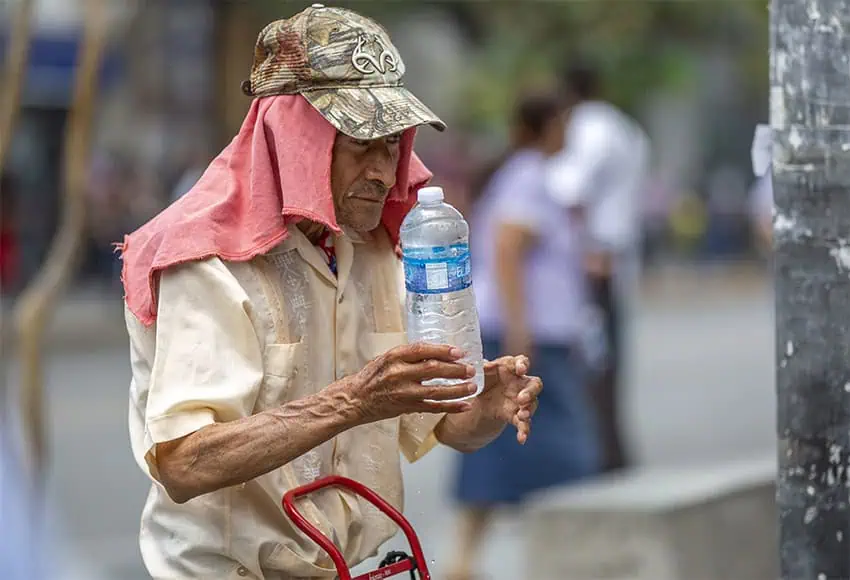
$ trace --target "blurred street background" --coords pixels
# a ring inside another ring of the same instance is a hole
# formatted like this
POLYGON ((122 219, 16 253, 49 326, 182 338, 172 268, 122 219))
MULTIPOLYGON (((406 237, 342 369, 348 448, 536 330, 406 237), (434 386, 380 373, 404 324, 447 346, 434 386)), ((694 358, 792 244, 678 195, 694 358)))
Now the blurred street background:
MULTIPOLYGON (((764 215, 755 210, 750 149, 755 124, 766 122, 768 97, 768 14, 765 0, 708 1, 488 2, 369 1, 331 3, 371 15, 387 26, 408 67, 405 84, 450 125, 446 134, 421 131, 416 148, 453 204, 466 214, 475 176, 506 147, 514 101, 521 89, 549 84, 577 53, 599 62, 611 101, 638 121, 652 142, 652 169, 640 197, 642 272, 634 307, 624 404, 627 443, 638 465, 689 465, 736 459, 760 459, 774 455, 773 309, 769 263, 758 235, 764 215)), ((109 0, 108 37, 98 77, 92 148, 84 175, 89 217, 82 265, 60 303, 44 342, 50 459, 49 478, 50 529, 68 578, 130 580, 145 578, 138 548, 138 522, 149 484, 132 460, 127 431, 129 365, 121 302, 120 263, 111 246, 188 190, 209 162, 238 130, 250 101, 239 88, 249 72, 256 33, 271 20, 290 16, 310 3, 275 0, 225 1, 109 0)), ((63 143, 84 26, 82 0, 38 0, 35 4, 19 109, 3 173, 0 271, 2 275, 4 404, 13 423, 19 367, 10 321, 12 304, 43 264, 60 219, 63 143)), ((442 449, 406 469, 407 509, 438 572, 451 550, 454 510, 449 489, 457 457, 442 449)), ((521 579, 520 522, 507 516, 500 519, 482 554, 482 571, 493 580, 521 579)), ((6 59, 14 14, 20 0, 0 0, 0 59, 6 59)))

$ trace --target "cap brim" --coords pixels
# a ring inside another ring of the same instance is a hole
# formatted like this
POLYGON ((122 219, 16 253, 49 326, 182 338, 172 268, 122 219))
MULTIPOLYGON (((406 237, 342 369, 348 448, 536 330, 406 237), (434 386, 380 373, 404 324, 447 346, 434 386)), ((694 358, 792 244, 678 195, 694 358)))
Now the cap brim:
POLYGON ((441 131, 445 130, 446 124, 409 91, 402 87, 357 87, 355 88, 333 88, 304 91, 303 95, 323 116, 329 122, 342 133, 356 139, 376 139, 400 132, 415 126, 430 125, 441 131))

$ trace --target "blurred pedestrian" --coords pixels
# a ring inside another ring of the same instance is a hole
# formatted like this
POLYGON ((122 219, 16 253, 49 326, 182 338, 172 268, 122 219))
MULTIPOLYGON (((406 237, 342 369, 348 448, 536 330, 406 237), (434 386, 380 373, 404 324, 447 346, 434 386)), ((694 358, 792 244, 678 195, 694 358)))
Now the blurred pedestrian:
POLYGON ((757 178, 750 190, 751 218, 755 235, 755 244, 757 249, 762 256, 769 256, 772 250, 773 226, 773 211, 774 205, 772 181, 770 172, 757 178))
MULTIPOLYGON (((403 86, 404 63, 381 25, 349 10, 317 5, 263 28, 256 45, 250 78, 242 87, 254 100, 238 135, 187 193, 124 240, 124 282, 132 367, 130 429, 135 460, 153 484, 142 516, 140 542, 143 559, 153 578, 334 578, 338 575, 328 554, 296 529, 280 506, 285 492, 332 474, 359 480, 401 510, 403 486, 399 454, 415 462, 439 442, 463 451, 483 447, 512 424, 514 444, 525 442, 542 384, 527 374, 527 357, 505 357, 486 366, 485 391, 470 401, 455 400, 474 391, 472 367, 458 362, 465 354, 447 345, 405 344, 404 317, 397 284, 401 265, 393 252, 402 220, 415 201, 415 191, 432 177, 412 150, 417 126, 445 127, 441 120, 403 86), (462 379, 451 385, 422 384, 434 379, 462 379)), ((333 487, 299 502, 308 519, 338 546, 350 567, 370 557, 397 531, 369 502, 333 487)))
POLYGON ((751 219, 755 236, 755 246, 763 256, 769 256, 772 251, 774 199, 773 191, 771 159, 772 151, 772 133, 770 127, 765 125, 758 125, 756 129, 751 150, 751 158, 754 172, 756 179, 750 190, 750 205, 751 219))
POLYGON ((584 262, 593 298, 604 324, 606 340, 606 358, 592 388, 605 447, 605 470, 626 467, 628 461, 620 426, 620 407, 626 309, 629 298, 636 292, 641 240, 641 195, 648 176, 649 144, 647 136, 637 123, 616 107, 603 99, 600 73, 592 66, 582 62, 569 68, 564 76, 564 98, 568 114, 564 149, 551 160, 547 174, 547 187, 552 199, 583 217, 586 234, 586 252, 584 262))
POLYGON ((599 460, 592 409, 586 395, 580 349, 581 313, 585 304, 585 289, 577 231, 570 226, 570 217, 545 191, 544 174, 548 158, 563 146, 563 120, 556 95, 536 94, 521 99, 514 114, 512 146, 492 174, 482 180, 483 188, 471 214, 473 274, 481 324, 485 358, 492 359, 511 352, 530 352, 536 371, 547 386, 540 396, 541 405, 534 419, 534 436, 522 447, 517 447, 509 433, 504 433, 486 448, 462 456, 454 495, 461 506, 458 541, 448 577, 454 580, 468 580, 495 507, 518 505, 531 491, 571 482, 596 472, 599 460))
POLYGON ((708 214, 708 223, 702 250, 702 256, 707 262, 718 261, 723 262, 736 259, 751 250, 750 230, 750 209, 747 197, 747 178, 740 168, 730 164, 723 164, 715 167, 708 172, 705 188, 705 201, 708 214))

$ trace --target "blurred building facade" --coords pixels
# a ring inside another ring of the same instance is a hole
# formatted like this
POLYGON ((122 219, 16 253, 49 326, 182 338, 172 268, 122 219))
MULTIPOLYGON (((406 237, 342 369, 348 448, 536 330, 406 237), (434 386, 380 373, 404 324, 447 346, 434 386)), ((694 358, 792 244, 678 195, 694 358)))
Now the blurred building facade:
MULTIPOLYGON (((746 208, 745 192, 749 181, 749 143, 753 125, 766 117, 766 9, 761 3, 742 0, 723 15, 675 2, 629 3, 627 13, 615 16, 592 3, 541 4, 535 12, 505 3, 334 2, 349 6, 385 22, 409 67, 407 84, 449 122, 450 130, 441 136, 422 130, 418 149, 460 206, 464 205, 464 189, 479 166, 501 150, 506 140, 507 116, 514 94, 531 83, 551 82, 571 55, 592 48, 606 67, 614 99, 643 123, 654 142, 654 175, 647 194, 647 223, 662 246, 679 199, 701 203, 708 223, 699 235, 713 235, 711 243, 687 244, 691 256, 733 245, 732 254, 746 252, 736 207, 746 208)), ((271 19, 290 16, 310 2, 191 0, 106 0, 111 20, 111 39, 103 67, 92 172, 93 219, 108 227, 94 227, 84 277, 96 275, 114 279, 116 266, 108 244, 161 209, 191 181, 201 167, 236 133, 250 104, 239 88, 249 71, 257 32, 271 19)), ((61 144, 83 24, 83 0, 38 0, 21 112, 7 169, 13 179, 20 254, 19 286, 31 278, 43 259, 55 228, 61 187, 61 144)), ((5 53, 11 12, 19 0, 9 0, 0 6, 0 52, 5 53)))
MULTIPOLYGON (((209 148, 218 127, 216 103, 216 19, 212 0, 152 1, 110 0, 102 4, 109 10, 110 34, 100 78, 92 162, 93 182, 102 182, 103 188, 92 183, 95 226, 86 257, 86 273, 103 271, 97 262, 110 259, 110 242, 120 241, 121 229, 107 227, 116 220, 126 229, 154 214, 166 201, 168 188, 176 182, 187 163, 209 148), (116 179, 100 179, 104 167, 123 169, 114 172, 116 179)), ((15 218, 19 252, 17 289, 31 279, 43 260, 56 227, 62 188, 61 177, 63 132, 71 101, 75 73, 85 25, 83 0, 43 0, 36 3, 28 66, 25 70, 21 106, 6 170, 13 190, 3 193, 16 197, 15 218)), ((0 18, 0 49, 5 53, 14 2, 6 5, 0 18)))

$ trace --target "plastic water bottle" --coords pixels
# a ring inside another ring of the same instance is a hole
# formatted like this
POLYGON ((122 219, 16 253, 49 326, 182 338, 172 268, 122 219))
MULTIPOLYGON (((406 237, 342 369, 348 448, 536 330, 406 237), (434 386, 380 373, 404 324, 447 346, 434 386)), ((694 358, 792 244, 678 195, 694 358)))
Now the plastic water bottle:
MULTIPOLYGON (((477 385, 476 397, 482 391, 484 382, 482 346, 478 315, 472 286, 468 237, 470 228, 459 211, 445 202, 442 187, 427 187, 418 190, 418 202, 406 217, 401 227, 400 235, 403 257, 406 293, 407 331, 408 341, 451 345, 463 349, 468 355, 462 360, 477 370, 473 380, 477 385)), ((441 379, 433 382, 443 384, 455 384, 465 381, 441 379)))

